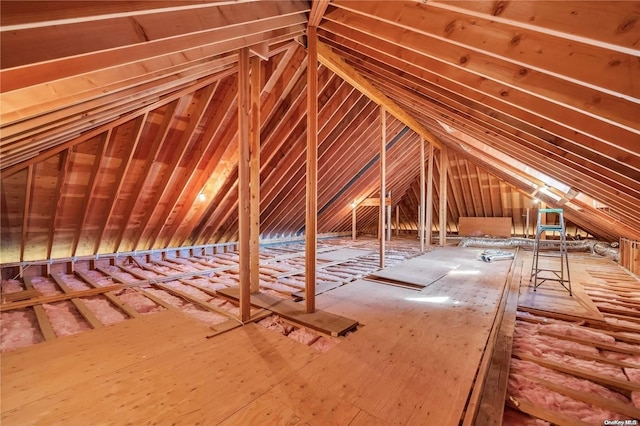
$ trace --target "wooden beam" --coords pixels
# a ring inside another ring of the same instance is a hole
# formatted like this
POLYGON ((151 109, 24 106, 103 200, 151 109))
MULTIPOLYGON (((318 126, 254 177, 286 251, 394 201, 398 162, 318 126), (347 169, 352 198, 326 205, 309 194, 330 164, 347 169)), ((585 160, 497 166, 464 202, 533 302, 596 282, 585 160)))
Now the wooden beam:
POLYGON ((318 116, 318 48, 316 27, 308 27, 308 44, 307 49, 308 55, 307 78, 307 153, 306 176, 306 222, 305 226, 306 240, 306 267, 305 295, 306 313, 315 313, 315 296, 317 249, 317 192, 318 140, 317 134, 318 116))
POLYGON ((427 181, 426 204, 426 221, 425 225, 426 235, 426 249, 430 249, 431 245, 431 240, 433 217, 433 177, 434 155, 434 145, 429 143, 429 151, 428 166, 427 181))
POLYGON ((440 148, 441 144, 434 134, 428 130, 392 100, 375 87, 357 71, 351 66, 347 64, 341 56, 333 52, 330 47, 318 41, 318 56, 321 63, 357 89, 374 102, 388 110, 390 114, 395 117, 431 143, 440 148))
POLYGON ((251 202, 249 208, 249 212, 251 227, 250 231, 251 275, 251 293, 256 293, 260 291, 260 94, 261 90, 260 67, 260 60, 256 57, 252 57, 250 62, 251 68, 251 125, 249 131, 249 138, 251 141, 251 156, 249 160, 250 173, 251 175, 250 184, 251 202))
POLYGON ((447 185, 448 163, 448 149, 444 146, 443 146, 440 153, 440 189, 439 194, 440 198, 439 207, 440 232, 439 237, 439 246, 446 246, 447 211, 447 185))
POLYGON ((357 238, 357 215, 356 217, 357 206, 353 204, 352 209, 352 239, 354 242, 357 238))
POLYGON ((418 228, 420 235, 419 237, 420 241, 420 248, 421 252, 425 251, 425 206, 425 153, 424 138, 420 137, 420 157, 419 161, 420 167, 420 206, 419 223, 418 228))
MULTIPOLYGON (((27 242, 28 229, 30 216, 31 197, 33 193, 34 187, 33 189, 36 174, 34 164, 29 164, 27 174, 27 179, 25 187, 25 192, 23 212, 22 223, 22 227, 21 231, 22 235, 20 247, 20 261, 25 262, 25 249, 27 242)), ((20 268, 20 274, 22 277, 22 268, 20 268)))
MULTIPOLYGON (((33 307, 40 330, 46 342, 52 340, 56 338, 56 334, 41 304, 37 304, 32 306, 33 307)), ((25 276, 23 279, 27 291, 32 290, 36 290, 32 282, 31 277, 25 276)))
POLYGON ((239 52, 238 106, 238 132, 239 154, 238 173, 239 177, 238 184, 239 263, 240 292, 239 297, 241 322, 250 320, 250 200, 250 142, 249 138, 250 116, 249 48, 242 48, 239 52))
MULTIPOLYGON (((387 226, 386 229, 386 235, 387 241, 391 241, 391 235, 392 215, 391 204, 387 204, 386 207, 387 210, 386 215, 387 226)), ((389 192, 389 197, 387 198, 390 198, 391 194, 391 192, 389 192)))
POLYGON ((311 9, 309 13, 309 17, 308 24, 309 27, 317 27, 320 23, 325 12, 329 4, 330 0, 312 0, 311 9))
MULTIPOLYGON (((386 193, 386 111, 384 106, 380 106, 380 138, 381 142, 380 147, 380 193, 382 198, 386 193)), ((380 259, 379 265, 382 270, 385 266, 384 258, 385 254, 385 237, 384 233, 385 219, 385 206, 380 202, 380 230, 379 234, 380 242, 380 251, 379 255, 380 259)))
POLYGON ((269 59, 269 43, 267 42, 263 42, 250 46, 249 48, 251 53, 255 55, 259 58, 263 60, 268 61, 269 59))
POLYGON ((259 292, 259 249, 260 227, 260 148, 261 140, 260 136, 261 122, 260 120, 261 68, 260 60, 256 57, 252 57, 250 61, 251 76, 250 87, 251 106, 250 129, 249 137, 250 141, 250 157, 249 161, 250 173, 250 207, 249 211, 250 231, 250 285, 251 293, 255 293, 259 292))
MULTIPOLYGON (((381 202, 379 197, 372 197, 364 199, 360 204, 359 202, 358 207, 373 207, 373 206, 377 207, 381 205, 381 202)), ((389 197, 385 197, 385 200, 384 205, 386 206, 390 206, 391 204, 391 198, 389 197)))

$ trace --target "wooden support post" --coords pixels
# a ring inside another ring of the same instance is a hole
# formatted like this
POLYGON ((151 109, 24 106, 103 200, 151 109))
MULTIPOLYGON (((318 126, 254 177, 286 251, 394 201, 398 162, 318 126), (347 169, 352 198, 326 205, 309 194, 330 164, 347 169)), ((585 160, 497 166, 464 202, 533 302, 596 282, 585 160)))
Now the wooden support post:
MULTIPOLYGON (((388 206, 387 204, 387 213, 386 217, 387 221, 387 240, 391 242, 391 233, 392 221, 391 208, 391 204, 390 202, 388 206)), ((391 199, 391 192, 389 192, 388 197, 390 201, 391 199)), ((385 203, 386 205, 386 200, 385 203)))
POLYGON ((446 246, 447 209, 447 184, 448 162, 448 155, 446 146, 443 145, 441 149, 440 174, 440 207, 440 223, 439 246, 446 246))
POLYGON ((261 92, 260 61, 258 57, 254 56, 250 61, 251 79, 250 84, 251 106, 250 129, 250 213, 250 286, 251 293, 259 293, 259 248, 260 226, 260 111, 260 96, 261 92))
POLYGON ((356 214, 357 206, 354 204, 352 207, 352 239, 354 242, 357 238, 357 221, 356 214))
POLYGON ((433 218, 433 180, 434 148, 434 144, 430 142, 429 147, 428 169, 427 180, 426 203, 426 218, 425 222, 426 240, 426 249, 430 249, 431 245, 432 226, 433 218))
POLYGON ((306 224, 305 228, 306 238, 306 274, 305 291, 306 313, 315 313, 315 296, 317 249, 317 157, 317 115, 318 111, 317 98, 318 94, 317 87, 318 62, 317 53, 317 27, 307 27, 308 42, 307 51, 308 56, 307 77, 307 153, 306 176, 306 224))
POLYGON ((525 234, 525 238, 529 238, 530 224, 530 208, 527 208, 526 211, 526 215, 525 234))
POLYGON ((425 251, 425 183, 425 142, 423 136, 420 139, 420 197, 419 223, 418 230, 419 230, 420 248, 421 252, 425 251))
POLYGON ((386 192, 386 113, 385 108, 381 106, 380 109, 381 136, 380 159, 380 195, 381 199, 380 206, 380 230, 379 234, 380 244, 380 261, 379 265, 381 269, 385 267, 384 257, 385 255, 385 241, 384 228, 386 220, 385 219, 385 204, 384 199, 386 192))
POLYGON ((396 236, 399 236, 400 232, 400 209, 399 205, 400 204, 396 205, 396 236))
POLYGON ((241 48, 238 53, 239 57, 238 102, 238 127, 239 159, 238 172, 239 176, 238 193, 239 259, 239 271, 240 287, 239 297, 241 322, 250 320, 250 195, 250 142, 249 138, 250 116, 249 48, 241 48))

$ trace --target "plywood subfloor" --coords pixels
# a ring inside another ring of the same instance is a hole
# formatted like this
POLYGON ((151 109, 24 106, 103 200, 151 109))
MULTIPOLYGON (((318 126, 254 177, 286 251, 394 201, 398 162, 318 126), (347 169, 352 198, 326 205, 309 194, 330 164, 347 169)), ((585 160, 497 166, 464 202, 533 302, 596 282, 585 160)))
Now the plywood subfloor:
MULTIPOLYGON (((543 311, 552 312, 600 321, 604 321, 604 318, 584 289, 582 284, 584 267, 581 261, 583 254, 577 255, 569 254, 569 264, 571 276, 572 297, 558 282, 548 281, 543 283, 534 291, 533 283, 529 282, 530 273, 525 273, 531 270, 532 252, 524 252, 524 262, 523 277, 520 289, 519 306, 543 311)), ((555 258, 551 261, 560 261, 555 258)))
POLYGON ((430 253, 418 257, 410 259, 402 263, 401 267, 396 267, 388 268, 371 274, 367 277, 375 280, 379 278, 386 280, 392 281, 425 287, 441 278, 451 271, 460 267, 462 264, 455 259, 437 259, 430 253))
POLYGON ((510 262, 488 264, 477 260, 479 250, 449 247, 437 249, 422 258, 424 262, 444 262, 454 257, 460 262, 457 269, 420 292, 358 280, 318 296, 317 304, 320 309, 357 320, 365 325, 324 354, 253 324, 236 329, 210 339, 203 337, 211 330, 178 313, 164 312, 53 342, 2 355, 2 425, 47 424, 214 424, 235 425, 258 424, 360 425, 419 424, 457 424, 463 412, 487 339, 510 262))

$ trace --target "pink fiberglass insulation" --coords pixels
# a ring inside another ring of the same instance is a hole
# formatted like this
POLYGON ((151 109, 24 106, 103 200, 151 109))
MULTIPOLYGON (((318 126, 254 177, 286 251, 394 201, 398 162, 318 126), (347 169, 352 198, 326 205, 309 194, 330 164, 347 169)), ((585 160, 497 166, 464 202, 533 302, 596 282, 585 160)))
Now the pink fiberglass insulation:
POLYGON ((153 288, 149 288, 145 290, 151 294, 176 307, 180 308, 184 306, 187 302, 182 299, 171 294, 163 290, 153 288))
POLYGON ((288 335, 292 331, 294 327, 292 325, 285 322, 277 315, 270 315, 257 323, 270 330, 276 331, 284 335, 288 335))
POLYGON ((582 379, 541 366, 532 362, 515 359, 511 359, 511 372, 521 375, 551 382, 558 384, 577 390, 598 395, 604 398, 615 400, 622 403, 629 404, 629 399, 625 396, 606 387, 584 379, 582 379))
POLYGON ((612 324, 624 326, 636 327, 636 328, 640 326, 638 322, 629 321, 611 317, 606 316, 605 319, 606 322, 612 324))
POLYGON ((514 332, 514 337, 513 348, 537 356, 541 356, 546 353, 555 352, 564 352, 564 350, 569 350, 580 351, 590 353, 596 355, 600 352, 595 347, 540 334, 536 334, 539 328, 527 328, 517 325, 514 332))
POLYGON ((265 289, 260 291, 263 292, 261 293, 267 294, 280 299, 290 299, 291 297, 286 295, 286 294, 273 290, 269 289, 265 289))
POLYGON ((53 280, 47 278, 37 277, 33 277, 32 280, 33 287, 37 290, 44 296, 49 296, 53 295, 62 294, 62 291, 58 287, 53 280))
POLYGON ((260 285, 262 287, 267 288, 278 291, 291 293, 296 292, 300 290, 300 288, 294 287, 289 286, 281 283, 276 282, 274 283, 269 283, 261 280, 260 285))
POLYGON ((602 350, 601 353, 604 357, 609 359, 621 361, 637 365, 640 369, 640 356, 636 355, 626 354, 623 353, 604 350, 602 350))
POLYGON ((306 345, 310 345, 314 343, 320 337, 318 334, 303 327, 292 330, 288 335, 286 336, 298 342, 306 345))
POLYGON ((297 288, 298 290, 301 289, 305 288, 305 285, 304 278, 301 279, 292 277, 286 277, 282 278, 279 278, 278 281, 279 282, 284 284, 290 286, 297 288))
POLYGON ((38 343, 43 341, 44 339, 38 325, 35 313, 31 307, 27 309, 17 309, 0 313, 0 351, 3 352, 38 343))
POLYGON ((191 317, 200 321, 208 325, 213 325, 221 323, 227 321, 229 318, 221 314, 214 312, 209 311, 202 308, 198 306, 191 304, 186 304, 181 308, 182 312, 183 312, 191 317))
POLYGON ((333 269, 327 269, 328 272, 333 275, 341 279, 348 279, 353 278, 353 274, 347 273, 333 269))
POLYGON ((595 302, 595 305, 600 308, 600 307, 611 308, 620 311, 633 312, 637 312, 637 310, 636 309, 630 308, 623 306, 610 303, 602 302, 597 301, 599 302, 595 302))
POLYGON ((337 345, 338 341, 333 339, 328 338, 323 336, 321 336, 309 346, 322 353, 326 353, 336 345, 337 345))
POLYGON ((55 331, 56 335, 60 337, 75 334, 84 331, 91 330, 91 326, 87 322, 80 314, 72 303, 67 301, 48 304, 42 304, 53 329, 55 331))
POLYGON ((556 323, 543 326, 543 330, 574 337, 604 343, 615 343, 615 338, 607 334, 572 325, 567 325, 556 323))
POLYGON ((12 293, 21 291, 25 290, 21 282, 17 280, 2 280, 0 284, 1 292, 4 293, 12 293))
POLYGON ((260 273, 268 275, 272 277, 276 277, 282 273, 283 272, 270 268, 261 266, 260 269, 260 273))
POLYGON ((110 325, 118 323, 127 319, 128 315, 112 305, 105 297, 102 296, 86 297, 82 299, 88 308, 93 312, 100 322, 106 325, 110 325))
POLYGON ((633 344, 625 342, 616 342, 615 345, 620 348, 623 349, 628 349, 636 351, 640 351, 640 345, 633 344))
POLYGON ((282 273, 287 273, 296 270, 301 269, 297 267, 294 267, 285 263, 279 262, 280 263, 275 263, 271 264, 266 268, 264 268, 270 270, 268 271, 272 271, 277 275, 278 275, 282 273))
POLYGON ((239 262, 235 261, 226 259, 218 258, 215 261, 216 264, 220 265, 220 267, 229 266, 237 266, 239 262))
POLYGON ((94 283, 99 286, 108 286, 113 285, 115 284, 112 278, 108 277, 101 273, 97 271, 91 270, 89 270, 85 272, 87 276, 88 276, 93 279, 94 283))
POLYGON ((633 405, 637 408, 640 408, 640 392, 636 391, 635 391, 631 393, 631 397, 633 405))
POLYGON ((506 407, 503 414, 502 426, 548 426, 552 425, 548 422, 540 419, 536 419, 532 417, 527 414, 511 408, 510 407, 506 407))
POLYGON ((227 272, 222 272, 216 277, 215 278, 216 281, 226 284, 228 286, 233 286, 238 285, 239 281, 239 276, 236 272, 236 274, 227 272))
POLYGON ((75 291, 80 291, 89 289, 93 288, 90 285, 79 279, 75 275, 67 274, 60 274, 61 280, 71 289, 75 291))
POLYGON ((223 284, 224 283, 212 282, 207 280, 203 280, 201 281, 197 281, 198 284, 206 288, 214 291, 227 288, 227 285, 223 284))
POLYGON ((232 314, 232 315, 239 316, 239 307, 230 302, 223 299, 217 298, 215 299, 211 299, 210 302, 211 303, 221 309, 232 314))
POLYGON ((259 279, 268 282, 274 282, 275 280, 275 278, 274 277, 264 273, 263 274, 262 271, 259 274, 259 279))
POLYGON ((139 292, 133 289, 125 289, 115 294, 123 301, 132 307, 138 312, 142 314, 149 314, 160 311, 166 309, 158 305, 154 302, 139 292))
POLYGON ((596 373, 602 374, 615 379, 624 381, 627 379, 621 368, 605 363, 592 360, 587 360, 564 354, 554 353, 549 352, 542 355, 542 358, 555 362, 574 367, 584 371, 590 371, 596 373))
POLYGON ((131 275, 131 274, 125 272, 120 269, 119 267, 111 265, 109 265, 103 268, 103 269, 108 272, 108 273, 125 281, 126 282, 133 282, 140 281, 140 279, 131 275))
POLYGON ((629 381, 634 382, 632 383, 640 384, 640 369, 632 368, 624 368, 624 370, 625 374, 629 381))
POLYGON ((162 275, 155 272, 143 269, 136 267, 130 267, 129 269, 134 272, 136 272, 139 276, 143 276, 149 278, 154 278, 162 275))
POLYGON ((182 292, 190 295, 197 299, 205 301, 210 299, 211 296, 204 292, 192 286, 175 281, 165 283, 166 286, 173 288, 182 292))
POLYGON ((217 257, 215 258, 223 259, 227 259, 236 260, 239 258, 239 254, 235 252, 228 252, 226 253, 219 253, 215 255, 217 257))
POLYGON ((317 278, 323 280, 331 282, 341 282, 342 278, 326 273, 320 272, 316 274, 317 278))
POLYGON ((573 399, 559 393, 551 391, 543 386, 538 384, 524 376, 516 373, 511 373, 509 377, 508 388, 508 395, 518 399, 523 399, 539 407, 562 414, 571 418, 594 424, 603 424, 604 420, 611 419, 623 420, 627 418, 617 413, 579 401, 573 399))

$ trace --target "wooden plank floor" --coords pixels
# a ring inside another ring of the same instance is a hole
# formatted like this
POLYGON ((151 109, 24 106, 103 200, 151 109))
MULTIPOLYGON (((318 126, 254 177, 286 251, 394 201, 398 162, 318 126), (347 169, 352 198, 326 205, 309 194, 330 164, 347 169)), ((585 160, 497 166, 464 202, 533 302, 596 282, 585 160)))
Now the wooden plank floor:
POLYGON ((236 329, 210 339, 203 338, 211 330, 176 312, 163 312, 52 342, 34 346, 2 355, 2 425, 46 424, 299 424, 322 425, 457 424, 462 415, 486 342, 510 262, 488 264, 478 260, 479 249, 448 247, 437 249, 421 258, 425 263, 456 258, 460 267, 420 292, 358 280, 317 296, 318 309, 356 319, 365 325, 324 354, 253 324, 236 329))

